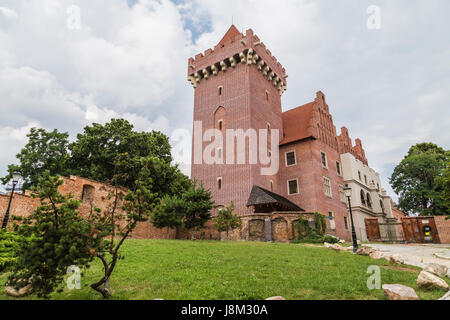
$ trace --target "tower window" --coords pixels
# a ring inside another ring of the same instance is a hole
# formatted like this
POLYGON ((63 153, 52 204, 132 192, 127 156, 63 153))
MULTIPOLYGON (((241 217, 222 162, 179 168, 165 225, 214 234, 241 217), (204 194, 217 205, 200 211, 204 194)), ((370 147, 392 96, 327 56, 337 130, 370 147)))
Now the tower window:
POLYGON ((223 128, 223 120, 219 120, 218 123, 219 130, 222 130, 223 128))
POLYGON ((223 87, 221 86, 218 87, 218 92, 219 96, 222 95, 223 91, 223 87))
POLYGON ((338 175, 341 176, 342 175, 341 171, 341 167, 339 162, 337 160, 336 163, 336 167, 338 175))
POLYGON ((298 188, 298 179, 291 179, 293 180, 288 180, 288 195, 294 195, 299 193, 298 188))
POLYGON ((358 177, 361 182, 361 173, 362 172, 358 171, 358 177))
POLYGON ((269 92, 267 90, 265 91, 266 101, 269 101, 269 92))
POLYGON ((327 168, 326 169, 328 168, 327 161, 327 157, 325 152, 321 152, 321 160, 323 168, 327 168))
POLYGON ((270 180, 270 189, 273 193, 273 182, 274 181, 270 180))
POLYGON ((323 178, 324 182, 324 192, 326 196, 331 198, 332 196, 331 186, 331 182, 329 178, 324 176, 323 178))
POLYGON ((367 184, 367 177, 368 176, 364 175, 364 179, 366 186, 367 184))
POLYGON ((285 157, 286 155, 286 165, 287 167, 292 166, 296 164, 296 158, 295 151, 289 151, 291 152, 286 152, 285 157))
POLYGON ((218 188, 220 191, 222 187, 222 177, 218 177, 220 178, 217 178, 217 182, 218 188))

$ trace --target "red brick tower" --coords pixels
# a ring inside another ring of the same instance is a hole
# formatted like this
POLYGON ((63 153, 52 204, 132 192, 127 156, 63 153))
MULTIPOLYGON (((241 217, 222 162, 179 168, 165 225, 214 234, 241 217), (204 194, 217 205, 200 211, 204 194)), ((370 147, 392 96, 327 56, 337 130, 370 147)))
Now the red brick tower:
POLYGON ((253 185, 257 185, 270 190, 272 185, 278 185, 277 175, 269 176, 261 175, 260 169, 269 165, 261 165, 259 157, 256 164, 250 164, 248 138, 246 144, 246 159, 245 164, 227 164, 226 129, 241 129, 245 132, 249 129, 269 129, 270 135, 274 129, 279 129, 279 140, 282 140, 281 96, 286 89, 286 71, 254 33, 251 29, 247 30, 245 35, 240 33, 233 24, 219 43, 215 47, 197 55, 188 61, 188 79, 195 89, 194 104, 194 130, 191 177, 203 182, 204 186, 212 191, 213 198, 218 205, 226 205, 234 200, 237 214, 246 214, 252 211, 245 207, 253 185), (195 135, 195 123, 202 123, 201 136, 208 129, 216 129, 223 133, 223 149, 215 147, 211 153, 223 159, 223 164, 218 163, 206 164, 202 155, 205 150, 209 152, 211 142, 199 142, 199 137, 195 135))

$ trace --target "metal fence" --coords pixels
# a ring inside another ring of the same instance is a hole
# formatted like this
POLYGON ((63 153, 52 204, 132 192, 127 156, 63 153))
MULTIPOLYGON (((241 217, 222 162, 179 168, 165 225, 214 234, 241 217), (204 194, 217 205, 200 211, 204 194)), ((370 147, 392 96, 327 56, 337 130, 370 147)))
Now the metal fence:
POLYGON ((383 242, 389 242, 404 243, 405 241, 404 233, 403 232, 402 223, 398 222, 390 222, 386 223, 379 223, 379 227, 381 240, 383 242))

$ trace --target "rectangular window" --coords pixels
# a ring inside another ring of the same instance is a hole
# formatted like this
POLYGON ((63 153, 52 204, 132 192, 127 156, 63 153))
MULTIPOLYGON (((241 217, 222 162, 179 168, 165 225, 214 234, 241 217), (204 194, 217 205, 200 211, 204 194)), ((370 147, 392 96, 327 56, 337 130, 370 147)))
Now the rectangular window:
POLYGON ((361 173, 362 172, 358 171, 358 177, 361 182, 361 173))
POLYGON ((325 195, 331 198, 332 196, 331 186, 331 182, 329 178, 324 176, 323 178, 324 182, 324 191, 325 195))
POLYGON ((220 178, 217 178, 218 188, 220 191, 222 187, 222 177, 218 177, 220 178))
POLYGON ((218 87, 218 92, 219 96, 222 95, 223 89, 223 87, 221 86, 218 87))
POLYGON ((364 175, 364 179, 366 186, 367 184, 367 177, 368 176, 364 175))
POLYGON ((297 194, 299 193, 298 188, 298 179, 291 179, 293 180, 288 180, 288 195, 292 195, 297 194))
POLYGON ((321 153, 321 160, 323 168, 328 168, 327 162, 327 158, 326 153, 322 152, 321 153))
POLYGON ((345 215, 344 218, 345 229, 348 230, 348 223, 347 218, 345 215))
POLYGON ((337 161, 336 160, 336 164, 337 174, 340 176, 342 176, 340 163, 337 161))
POLYGON ((218 125, 220 132, 223 128, 223 120, 219 120, 218 123, 218 125))
POLYGON ((266 95, 266 101, 269 101, 269 93, 266 89, 265 93, 266 95))
POLYGON ((335 224, 334 218, 333 216, 333 212, 329 211, 328 214, 329 215, 330 227, 332 230, 336 229, 335 224))
POLYGON ((339 189, 340 201, 344 203, 348 202, 346 200, 345 194, 344 187, 344 186, 340 184, 339 185, 339 189))
POLYGON ((285 152, 286 161, 286 165, 287 167, 292 166, 296 164, 296 156, 295 151, 285 152))

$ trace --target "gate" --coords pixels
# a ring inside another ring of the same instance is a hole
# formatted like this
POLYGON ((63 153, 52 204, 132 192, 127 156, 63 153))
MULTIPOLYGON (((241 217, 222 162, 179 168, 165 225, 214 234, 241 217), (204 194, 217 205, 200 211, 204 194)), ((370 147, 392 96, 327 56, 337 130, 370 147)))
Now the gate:
POLYGON ((380 230, 378 220, 377 218, 365 218, 365 220, 366 232, 368 241, 375 242, 380 242, 381 240, 380 230))
POLYGON ((433 217, 406 217, 402 219, 402 223, 406 242, 417 243, 440 243, 440 241, 437 228, 433 217))

